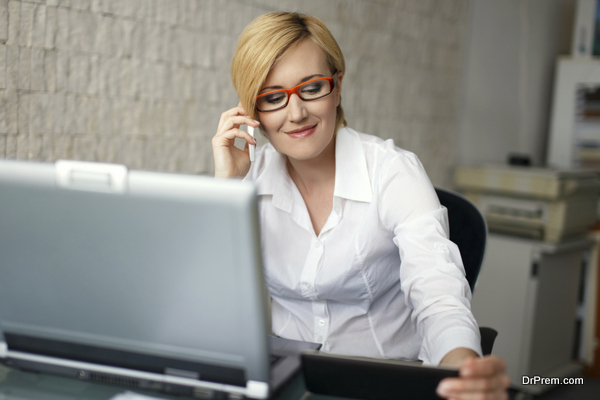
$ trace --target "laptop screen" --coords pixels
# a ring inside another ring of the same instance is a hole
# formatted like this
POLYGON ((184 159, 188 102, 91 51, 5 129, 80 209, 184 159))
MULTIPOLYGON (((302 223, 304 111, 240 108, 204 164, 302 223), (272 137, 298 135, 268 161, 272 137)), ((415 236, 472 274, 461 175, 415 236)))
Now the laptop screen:
POLYGON ((101 165, 91 172, 77 173, 78 162, 67 166, 68 176, 59 176, 54 164, 32 163, 1 160, 0 168, 0 326, 9 345, 21 348, 89 354, 91 349, 107 349, 104 355, 130 354, 218 366, 243 371, 246 379, 269 381, 265 312, 256 203, 253 186, 239 181, 135 171, 116 176, 104 173, 101 165))

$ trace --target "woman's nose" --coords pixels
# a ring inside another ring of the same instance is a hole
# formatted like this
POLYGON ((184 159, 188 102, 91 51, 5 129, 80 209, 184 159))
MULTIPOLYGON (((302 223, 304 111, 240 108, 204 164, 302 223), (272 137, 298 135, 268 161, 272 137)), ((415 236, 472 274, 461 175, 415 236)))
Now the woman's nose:
POLYGON ((289 120, 294 122, 298 122, 306 118, 308 114, 305 107, 305 102, 295 93, 290 95, 287 107, 289 120))

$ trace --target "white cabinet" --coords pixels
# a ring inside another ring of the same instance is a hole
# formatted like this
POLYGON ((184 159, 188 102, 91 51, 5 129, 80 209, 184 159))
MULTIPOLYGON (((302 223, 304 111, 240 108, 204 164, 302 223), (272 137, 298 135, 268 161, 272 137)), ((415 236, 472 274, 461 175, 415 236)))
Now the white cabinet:
POLYGON ((486 255, 472 301, 472 310, 480 326, 488 326, 497 330, 499 334, 494 345, 493 353, 504 358, 513 387, 532 394, 537 394, 551 387, 547 385, 541 386, 523 385, 523 376, 562 377, 576 374, 581 369, 573 360, 576 343, 576 326, 580 278, 591 242, 585 239, 555 245, 516 237, 489 234, 486 255))

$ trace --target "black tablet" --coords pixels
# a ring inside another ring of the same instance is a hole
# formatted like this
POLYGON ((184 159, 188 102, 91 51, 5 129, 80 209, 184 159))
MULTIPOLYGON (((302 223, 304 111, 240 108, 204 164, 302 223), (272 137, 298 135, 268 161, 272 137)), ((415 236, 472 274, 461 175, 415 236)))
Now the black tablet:
POLYGON ((447 377, 458 377, 458 369, 422 365, 417 362, 349 356, 312 351, 305 351, 302 355, 302 366, 307 390, 313 393, 358 399, 379 400, 389 399, 400 400, 406 399, 411 400, 437 400, 436 388, 441 380, 447 377))

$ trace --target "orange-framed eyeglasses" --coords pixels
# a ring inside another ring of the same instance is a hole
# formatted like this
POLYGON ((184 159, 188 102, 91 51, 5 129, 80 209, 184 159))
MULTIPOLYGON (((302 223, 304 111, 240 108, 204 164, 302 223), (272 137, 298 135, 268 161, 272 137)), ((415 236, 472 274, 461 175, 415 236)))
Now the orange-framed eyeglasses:
POLYGON ((314 79, 300 84, 290 89, 279 89, 261 94, 256 97, 256 109, 261 112, 269 112, 278 110, 287 106, 291 94, 296 93, 303 101, 310 101, 322 98, 330 94, 333 90, 337 82, 337 72, 331 77, 326 77, 314 79))

